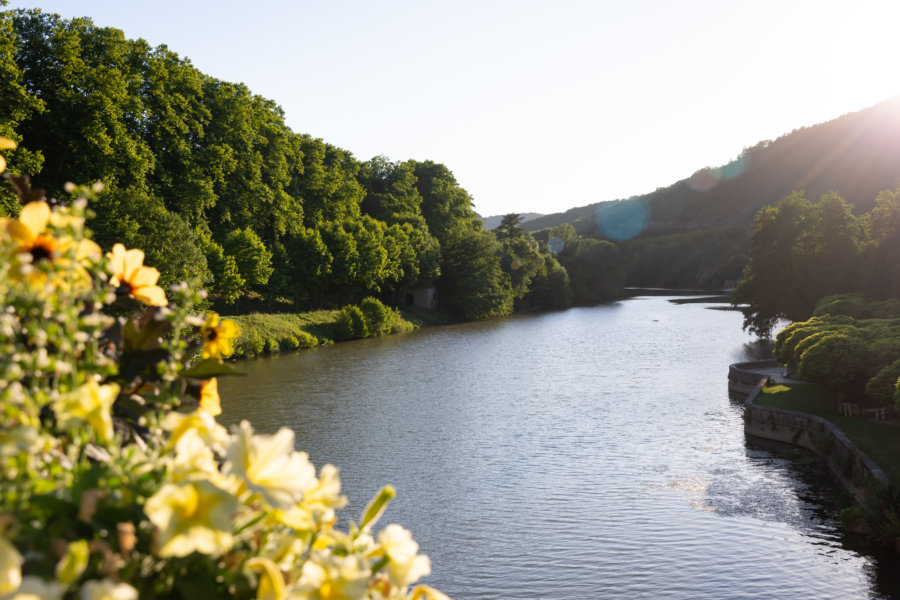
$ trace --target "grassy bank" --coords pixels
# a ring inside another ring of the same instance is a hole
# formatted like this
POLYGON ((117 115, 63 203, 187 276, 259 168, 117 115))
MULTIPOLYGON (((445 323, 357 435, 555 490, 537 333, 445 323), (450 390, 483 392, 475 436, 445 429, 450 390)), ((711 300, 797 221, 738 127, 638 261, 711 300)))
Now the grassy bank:
POLYGON ((833 423, 848 436, 850 440, 876 463, 892 480, 900 475, 900 419, 877 421, 869 418, 845 417, 838 410, 839 401, 833 392, 824 387, 812 384, 766 386, 755 401, 758 405, 807 413, 823 418, 833 423))
POLYGON ((340 310, 321 310, 298 313, 265 314, 261 313, 226 317, 237 322, 241 329, 241 335, 236 341, 232 358, 246 358, 295 351, 345 340, 410 331, 422 327, 450 323, 451 319, 444 313, 413 308, 401 311, 383 307, 384 311, 375 318, 370 312, 364 313, 365 327, 359 329, 357 324, 348 323, 347 308, 340 310))

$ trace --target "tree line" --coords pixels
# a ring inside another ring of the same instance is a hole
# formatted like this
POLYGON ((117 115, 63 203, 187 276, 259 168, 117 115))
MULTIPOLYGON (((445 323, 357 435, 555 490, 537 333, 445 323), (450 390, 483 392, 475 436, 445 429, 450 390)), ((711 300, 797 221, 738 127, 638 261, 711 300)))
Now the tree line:
MULTIPOLYGON (((216 301, 239 308, 248 296, 268 302, 288 301, 297 309, 355 303, 371 295, 393 304, 401 303, 407 290, 436 284, 441 303, 450 311, 470 319, 507 314, 515 309, 546 309, 610 299, 618 294, 622 283, 617 250, 611 243, 580 237, 568 229, 556 232, 562 244, 551 247, 522 230, 514 214, 495 232, 484 231, 470 196, 446 166, 429 160, 392 161, 380 155, 362 162, 348 151, 289 128, 277 103, 252 93, 245 85, 222 81, 205 74, 167 48, 125 38, 120 29, 95 27, 88 18, 66 19, 33 9, 0 12, 0 91, 6 108, 0 118, 0 134, 19 143, 9 157, 9 172, 28 175, 52 197, 67 201, 66 183, 102 181, 105 187, 92 206, 88 225, 104 250, 115 241, 146 250, 146 263, 159 268, 163 285, 185 280, 203 283, 216 301)), ((0 196, 0 214, 15 215, 21 209, 12 193, 0 196)))

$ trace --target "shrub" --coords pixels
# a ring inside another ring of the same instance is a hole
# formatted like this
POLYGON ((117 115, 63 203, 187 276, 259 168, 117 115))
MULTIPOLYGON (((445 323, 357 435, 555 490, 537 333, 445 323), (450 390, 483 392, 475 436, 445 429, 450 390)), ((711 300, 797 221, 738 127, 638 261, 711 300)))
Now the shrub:
POLYGON ((347 305, 342 309, 337 323, 336 330, 339 339, 345 340, 352 339, 364 338, 368 336, 368 331, 365 316, 360 308, 354 305, 347 305))
POLYGON ((865 389, 866 395, 873 399, 886 404, 893 402, 896 390, 898 379, 900 379, 900 360, 898 360, 883 368, 873 377, 867 383, 865 389))
POLYGON ((833 388, 837 388, 847 384, 857 378, 865 363, 865 347, 862 341, 854 337, 842 334, 832 334, 821 338, 804 352, 799 364, 798 375, 802 378, 812 382, 821 383, 833 388))
POLYGON ((367 297, 360 303, 360 308, 364 316, 367 330, 369 335, 379 335, 391 332, 392 326, 399 315, 393 310, 375 298, 367 297))
MULTIPOLYGON (((285 427, 273 435, 258 435, 246 420, 229 434, 215 419, 221 411, 216 379, 236 372, 222 361, 237 330, 232 321, 194 314, 191 307, 201 296, 185 283, 165 290, 156 285, 158 271, 142 265, 143 253, 117 244, 106 256, 84 234, 83 199, 52 212, 46 201, 34 200, 25 205, 19 218, 0 221, 0 576, 0 594, 5 598, 283 598, 441 599, 446 597, 426 586, 409 587, 431 568, 406 529, 393 524, 375 533, 373 529, 395 492, 387 485, 368 504, 357 523, 338 531, 335 510, 345 505, 336 468, 326 465, 317 472, 305 453, 294 451, 294 433, 285 427)), ((25 188, 21 197, 31 199, 33 192, 25 188)), ((0 150, 12 143, 0 137, 0 150)))

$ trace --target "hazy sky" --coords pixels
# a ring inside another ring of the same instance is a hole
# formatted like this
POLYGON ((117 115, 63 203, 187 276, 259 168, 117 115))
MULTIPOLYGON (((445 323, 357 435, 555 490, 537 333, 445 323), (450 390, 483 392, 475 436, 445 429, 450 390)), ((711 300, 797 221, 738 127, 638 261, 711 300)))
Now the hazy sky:
POLYGON ((484 216, 514 212, 555 212, 591 203, 646 193, 691 175, 698 168, 725 164, 749 145, 866 107, 900 93, 896 29, 900 19, 898 0, 549 0, 541 1, 439 0, 292 1, 156 0, 145 2, 122 0, 12 0, 8 8, 38 8, 67 17, 90 16, 96 25, 122 28, 126 36, 166 45, 206 73, 222 80, 245 83, 253 91, 282 105, 289 127, 346 149, 363 161, 381 153, 392 160, 429 159, 446 164, 474 198, 476 210, 484 216))

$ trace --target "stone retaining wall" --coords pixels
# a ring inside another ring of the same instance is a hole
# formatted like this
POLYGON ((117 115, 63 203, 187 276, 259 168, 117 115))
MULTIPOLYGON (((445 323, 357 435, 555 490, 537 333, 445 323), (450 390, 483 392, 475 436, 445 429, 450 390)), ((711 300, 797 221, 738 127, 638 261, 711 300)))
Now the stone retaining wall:
MULTIPOLYGON (((886 475, 873 461, 854 445, 838 427, 825 419, 804 413, 760 406, 753 402, 769 379, 756 373, 757 383, 746 399, 744 416, 746 433, 763 438, 793 444, 810 450, 825 458, 833 472, 859 503, 864 501, 866 490, 873 481, 888 483, 886 475)), ((745 364, 737 365, 739 371, 745 364)))

